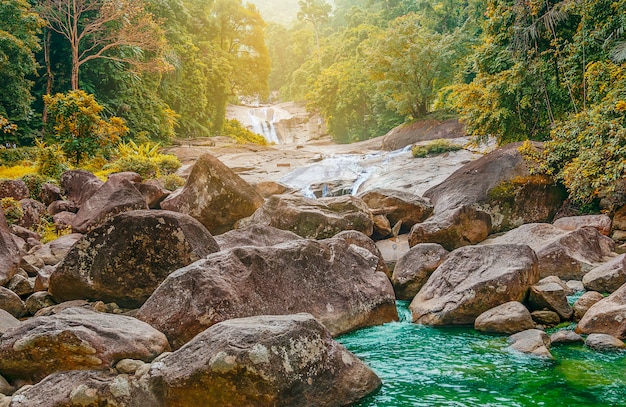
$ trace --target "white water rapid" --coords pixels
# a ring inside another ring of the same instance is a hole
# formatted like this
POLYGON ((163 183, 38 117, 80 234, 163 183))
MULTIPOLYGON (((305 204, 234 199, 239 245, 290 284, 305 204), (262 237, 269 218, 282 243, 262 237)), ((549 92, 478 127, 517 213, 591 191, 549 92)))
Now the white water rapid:
POLYGON ((267 141, 269 143, 280 144, 280 141, 276 131, 274 109, 265 107, 253 108, 248 111, 248 119, 252 127, 252 131, 263 136, 267 141))

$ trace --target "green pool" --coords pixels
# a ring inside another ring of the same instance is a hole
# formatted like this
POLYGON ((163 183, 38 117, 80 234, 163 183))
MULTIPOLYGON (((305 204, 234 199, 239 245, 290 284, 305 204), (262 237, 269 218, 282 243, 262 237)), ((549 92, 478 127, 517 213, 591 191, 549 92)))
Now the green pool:
POLYGON ((398 302, 400 322, 365 329, 337 338, 341 343, 367 363, 384 382, 380 391, 359 403, 359 407, 447 406, 626 406, 626 352, 602 354, 590 350, 581 345, 556 345, 551 349, 556 360, 544 360, 506 350, 506 338, 481 334, 469 328, 431 328, 410 323, 410 313, 407 302, 398 302))

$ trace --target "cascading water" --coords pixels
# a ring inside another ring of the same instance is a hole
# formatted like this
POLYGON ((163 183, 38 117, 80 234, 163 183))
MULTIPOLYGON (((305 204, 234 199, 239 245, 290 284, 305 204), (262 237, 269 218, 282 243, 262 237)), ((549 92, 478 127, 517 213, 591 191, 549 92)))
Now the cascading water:
POLYGON ((263 136, 267 141, 269 143, 280 144, 275 125, 275 117, 272 109, 264 108, 254 108, 249 110, 248 117, 250 123, 252 127, 252 131, 263 136))

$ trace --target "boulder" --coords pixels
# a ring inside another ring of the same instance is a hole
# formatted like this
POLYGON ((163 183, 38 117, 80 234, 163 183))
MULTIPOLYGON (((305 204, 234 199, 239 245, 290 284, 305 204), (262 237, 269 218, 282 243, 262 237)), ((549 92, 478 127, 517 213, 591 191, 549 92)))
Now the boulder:
POLYGON ((237 221, 251 215, 263 204, 264 200, 254 188, 216 158, 208 154, 204 154, 196 161, 184 186, 181 191, 166 198, 160 205, 162 209, 175 211, 187 214, 198 220, 213 234, 220 234, 232 229, 237 221))
POLYGON ((0 336, 4 335, 4 333, 10 329, 15 327, 19 325, 20 321, 14 316, 10 313, 3 309, 0 309, 0 336))
POLYGON ((130 182, 134 184, 138 184, 142 182, 142 180, 143 180, 141 175, 135 172, 129 171, 125 171, 127 172, 123 172, 113 173, 109 175, 107 181, 114 180, 118 181, 122 179, 128 180, 130 182))
POLYGON ((69 212, 74 213, 78 212, 79 208, 75 203, 71 201, 62 200, 58 200, 49 204, 47 210, 49 214, 53 216, 59 213, 64 212, 69 212))
POLYGON ((37 233, 30 229, 26 228, 22 226, 18 226, 15 224, 10 225, 10 230, 13 235, 17 236, 25 241, 34 242, 40 242, 41 238, 37 233))
POLYGON ((28 188, 23 180, 0 180, 0 199, 5 198, 12 198, 18 201, 29 197, 30 193, 28 188))
POLYGON ((51 183, 43 183, 41 187, 39 195, 39 199, 44 205, 48 206, 55 201, 62 200, 62 195, 61 190, 59 186, 51 183))
POLYGON ((225 250, 243 246, 257 246, 261 247, 268 246, 273 246, 279 244, 302 239, 301 237, 292 232, 287 231, 269 226, 258 224, 253 224, 242 228, 230 231, 214 237, 221 250, 225 250))
POLYGON ((618 209, 615 213, 612 220, 613 228, 613 233, 612 238, 615 240, 626 240, 626 205, 618 209))
POLYGON ((534 322, 539 325, 543 327, 552 327, 556 326, 561 323, 561 318, 556 312, 548 310, 539 310, 531 312, 531 316, 534 322))
POLYGON ((9 289, 5 287, 0 286, 0 308, 8 312, 12 315, 17 318, 23 317, 26 313, 25 305, 18 295, 9 289))
POLYGON ((508 340, 511 349, 524 353, 530 354, 549 359, 553 359, 553 357, 549 350, 551 345, 549 336, 544 331, 536 329, 530 329, 525 331, 517 333, 509 337, 508 340))
POLYGON ((76 218, 76 214, 71 212, 61 212, 53 215, 53 222, 57 230, 71 230, 73 224, 76 218))
POLYGON ((35 292, 48 290, 50 277, 51 277, 57 267, 45 265, 40 269, 36 272, 34 288, 35 292))
POLYGON ((144 183, 135 184, 135 186, 139 192, 143 195, 146 201, 147 206, 151 209, 160 209, 160 203, 169 196, 171 192, 164 188, 159 181, 153 179, 147 181, 144 183))
POLYGON ((173 347, 178 348, 208 327, 224 320, 257 315, 279 315, 307 312, 312 314, 330 330, 333 335, 339 335, 363 327, 377 325, 398 319, 392 287, 386 275, 375 271, 379 260, 367 251, 350 244, 342 239, 329 239, 322 241, 299 239, 284 244, 268 247, 245 246, 213 254, 170 275, 138 311, 137 317, 165 333, 173 347))
POLYGON ((384 239, 388 237, 393 234, 394 230, 391 225, 389 219, 384 215, 373 215, 373 229, 372 238, 377 240, 384 239))
POLYGON ((563 230, 572 231, 584 227, 592 227, 598 230, 603 236, 609 236, 612 228, 612 223, 611 218, 606 215, 587 215, 583 216, 577 216, 560 218, 554 221, 553 225, 563 230))
POLYGON ((23 215, 17 223, 18 225, 26 228, 30 228, 40 224, 42 217, 46 215, 47 207, 40 202, 29 198, 26 198, 19 201, 23 211, 23 215))
POLYGON ((150 393, 142 388, 133 377, 126 375, 117 375, 109 371, 87 370, 72 371, 53 373, 35 385, 25 386, 15 392, 11 403, 11 407, 27 407, 34 406, 57 407, 112 406, 136 407, 159 406, 158 402, 150 393))
POLYGON ((574 312, 574 321, 579 321, 589 309, 593 305, 603 299, 605 298, 601 293, 594 291, 588 291, 581 295, 576 301, 573 306, 574 312))
POLYGON ((102 226, 89 232, 74 245, 50 277, 49 291, 58 302, 76 299, 89 299, 115 303, 127 307, 138 307, 148 298, 165 277, 176 270, 219 250, 217 243, 203 225, 188 215, 168 211, 145 210, 125 212, 117 216, 102 226))
POLYGON ((269 198, 265 204, 260 208, 254 214, 247 222, 268 225, 281 229, 291 231, 304 238, 321 239, 329 238, 344 230, 357 230, 370 237, 373 232, 373 216, 369 209, 361 199, 350 195, 326 198, 312 199, 296 195, 276 195, 269 198))
POLYGON ((585 341, 585 345, 590 348, 597 351, 616 351, 626 349, 626 344, 621 340, 613 336, 607 334, 597 333, 593 333, 587 336, 585 341))
POLYGON ((391 278, 391 272, 387 266, 383 257, 375 242, 363 233, 355 230, 348 230, 339 233, 333 237, 339 238, 344 240, 351 244, 366 250, 378 259, 376 271, 384 273, 389 278, 391 278))
POLYGON ((534 252, 526 245, 502 245, 498 246, 467 246, 451 252, 447 258, 434 272, 410 304, 413 322, 429 325, 473 325, 477 317, 485 311, 510 301, 523 301, 531 285, 538 281, 537 259, 534 252))
POLYGON ((134 210, 149 209, 143 196, 135 187, 133 183, 122 177, 118 178, 111 178, 86 201, 81 206, 72 223, 73 232, 86 233, 106 223, 118 214, 134 210))
POLYGON ((603 293, 611 293, 615 291, 624 284, 626 283, 626 254, 623 254, 616 257, 608 262, 593 269, 584 275, 582 281, 585 288, 591 291, 597 291, 603 293))
POLYGON ((536 252, 539 262, 539 272, 541 277, 556 276, 564 280, 574 279, 581 280, 585 274, 598 265, 610 259, 613 254, 614 242, 609 238, 600 234, 595 228, 585 227, 572 231, 565 231, 550 224, 542 223, 524 225, 495 238, 483 242, 483 244, 527 244, 536 252))
POLYGON ((397 262, 393 270, 391 280, 397 300, 412 300, 426 282, 435 269, 447 258, 449 252, 440 245, 435 243, 422 243, 414 246, 402 257, 397 262))
POLYGON ((0 285, 4 285, 19 269, 20 261, 21 260, 20 251, 6 222, 2 209, 0 207, 0 285))
POLYGON ((19 296, 23 298, 34 293, 34 287, 35 279, 34 277, 30 278, 27 276, 20 274, 16 274, 7 283, 5 287, 12 291, 19 296))
POLYGON ((421 243, 438 243, 448 250, 453 250, 461 247, 478 243, 486 239, 490 232, 491 228, 491 217, 487 213, 469 206, 463 206, 452 210, 439 213, 430 218, 424 222, 414 225, 411 230, 409 236, 409 245, 412 247, 421 243))
POLYGON ((83 237, 83 234, 74 233, 72 234, 63 235, 56 239, 34 250, 26 256, 24 256, 23 262, 25 261, 40 268, 46 265, 52 266, 56 265, 62 261, 75 243, 83 237))
POLYGON ((280 183, 272 181, 262 181, 255 184, 254 186, 258 193, 264 198, 268 198, 272 196, 272 195, 276 195, 285 194, 290 192, 290 187, 280 183))
POLYGON ((550 340, 551 344, 557 344, 578 343, 584 343, 584 339, 578 334, 571 330, 567 329, 562 329, 550 335, 550 340))
POLYGON ((569 280, 566 282, 566 286, 570 289, 572 293, 576 293, 585 291, 584 285, 583 285, 582 281, 578 280, 569 280))
POLYGON ((477 317, 474 324, 475 329, 482 332, 504 334, 513 334, 534 328, 534 324, 530 313, 526 307, 521 303, 517 301, 511 301, 484 312, 477 317))
POLYGON ((73 202, 77 207, 81 207, 104 183, 92 173, 88 171, 78 169, 80 170, 72 170, 64 172, 61 177, 60 183, 67 200, 73 202))
MULTIPOLYGON (((511 143, 463 166, 440 184, 426 191, 423 196, 431 200, 436 214, 465 205, 472 205, 485 211, 491 215, 493 232, 500 232, 533 222, 551 222, 567 196, 565 189, 554 182, 552 178, 532 174, 532 165, 519 151, 520 143, 511 143)), ((531 147, 538 151, 543 148, 542 143, 533 143, 531 147)))
POLYGON ((391 225, 395 225, 401 222, 401 231, 409 231, 415 224, 420 223, 427 219, 433 212, 433 208, 426 199, 416 195, 401 191, 382 189, 374 189, 358 195, 372 211, 376 215, 385 215, 391 225))
POLYGON ((576 332, 583 334, 599 333, 603 333, 611 335, 621 339, 626 339, 626 302, 626 284, 625 284, 609 296, 599 301, 590 307, 581 319, 577 325, 576 332))
POLYGON ((460 123, 458 119, 449 119, 444 121, 434 120, 421 120, 402 124, 389 131, 384 137, 382 141, 382 148, 389 151, 398 150, 418 142, 428 141, 442 139, 449 139, 466 137, 467 133, 464 124, 460 123))
POLYGON ((397 263, 410 249, 408 242, 408 234, 404 234, 396 237, 377 241, 375 242, 377 247, 380 251, 389 270, 393 271, 397 263))
POLYGON ((49 307, 56 305, 56 303, 51 295, 46 291, 38 291, 29 296, 25 301, 26 312, 30 315, 34 315, 40 310, 44 308, 49 307))
POLYGON ((208 328, 183 347, 153 363, 150 370, 150 384, 165 406, 216 406, 227 407, 250 406, 336 406, 351 405, 380 387, 381 382, 374 372, 341 345, 333 340, 329 331, 308 313, 284 316, 259 316, 225 321, 208 328))
POLYGON ((22 322, 16 327, 6 332, 0 339, 0 373, 8 379, 20 379, 37 381, 54 372, 68 370, 105 370, 111 367, 119 360, 130 358, 150 361, 160 354, 170 349, 165 336, 148 325, 134 318, 119 315, 107 314, 79 308, 72 308, 55 315, 47 317, 35 317, 22 322))
POLYGON ((569 304, 563 286, 549 278, 546 278, 541 280, 537 283, 531 286, 528 299, 528 302, 531 308, 535 310, 550 310, 556 312, 562 320, 570 320, 573 315, 573 309, 569 304))

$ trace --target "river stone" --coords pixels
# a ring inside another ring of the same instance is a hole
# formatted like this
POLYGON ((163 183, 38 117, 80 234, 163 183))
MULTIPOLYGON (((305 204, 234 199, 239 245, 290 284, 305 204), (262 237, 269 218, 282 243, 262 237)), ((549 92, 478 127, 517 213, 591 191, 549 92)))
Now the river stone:
POLYGON ((35 292, 43 291, 47 291, 49 287, 49 281, 51 276, 57 268, 53 266, 44 265, 41 269, 38 270, 35 277, 34 288, 35 292))
MULTIPOLYGON (((526 223, 537 222, 550 222, 567 196, 566 190, 547 176, 531 175, 533 164, 528 162, 519 151, 520 143, 511 143, 463 166, 440 184, 426 191, 423 196, 431 200, 436 214, 465 205, 472 205, 489 213, 492 218, 492 228, 494 233, 511 229, 526 223)), ((533 148, 538 151, 544 148, 542 143, 532 143, 533 148)))
POLYGON ((73 232, 86 233, 108 222, 116 215, 125 212, 134 210, 149 209, 143 196, 135 187, 132 182, 123 177, 115 178, 110 179, 100 188, 81 206, 72 223, 73 232))
POLYGON ((373 231, 372 238, 377 240, 384 239, 388 237, 393 234, 394 230, 391 225, 389 219, 384 215, 378 214, 380 215, 373 215, 373 231))
POLYGON ((511 334, 534 328, 534 324, 530 313, 526 307, 521 303, 517 301, 511 301, 484 312, 477 317, 474 324, 474 328, 479 331, 488 333, 511 334))
POLYGON ((523 353, 532 354, 544 358, 553 359, 553 357, 549 350, 551 344, 549 336, 544 331, 536 329, 531 329, 517 333, 509 337, 508 341, 510 344, 510 348, 523 353))
POLYGON ((574 321, 579 321, 589 309, 593 305, 603 299, 605 298, 601 293, 594 291, 588 291, 581 295, 576 301, 573 306, 574 312, 574 321))
POLYGON ((0 207, 0 285, 4 285, 19 269, 20 262, 21 260, 20 251, 6 223, 3 212, 0 207))
POLYGON ((414 246, 402 257, 398 261, 394 267, 391 279, 397 299, 402 300, 412 300, 426 282, 435 269, 447 258, 449 252, 440 245, 435 243, 422 243, 414 246))
POLYGON ((71 234, 63 235, 34 250, 29 255, 24 256, 24 260, 35 266, 39 269, 46 265, 55 266, 63 260, 74 244, 84 236, 78 233, 73 233, 71 234))
POLYGON ((75 213, 78 212, 79 208, 74 202, 65 200, 58 200, 49 204, 47 210, 49 214, 53 216, 60 213, 65 212, 75 213))
POLYGON ((391 272, 387 266, 383 257, 375 242, 370 238, 361 232, 354 230, 348 230, 339 233, 333 237, 342 239, 353 245, 360 247, 368 251, 378 259, 376 271, 384 273, 389 278, 391 278, 391 272))
POLYGON ((76 218, 76 214, 71 212, 61 212, 53 215, 53 222, 55 227, 59 230, 71 230, 73 222, 76 218))
POLYGON ((369 209, 361 199, 350 195, 326 198, 312 199, 296 195, 276 195, 269 198, 265 204, 258 210, 254 214, 247 222, 265 224, 281 229, 291 231, 304 238, 319 239, 329 238, 344 230, 357 230, 370 237, 373 232, 373 216, 369 209))
POLYGON ((261 316, 230 320, 219 323, 205 330, 179 350, 160 359, 152 364, 150 371, 150 380, 155 393, 162 398, 162 405, 173 406, 216 406, 227 407, 250 406, 336 406, 351 405, 380 387, 381 382, 374 372, 340 344, 333 340, 329 331, 308 313, 284 316, 261 316))
POLYGON ((311 313, 330 330, 333 335, 339 335, 363 327, 377 325, 398 319, 392 287, 386 275, 375 271, 379 260, 366 250, 351 245, 342 239, 329 239, 322 241, 301 239, 270 247, 258 247, 246 246, 216 253, 171 274, 138 311, 137 317, 165 333, 173 347, 178 348, 210 326, 225 320, 256 315, 281 315, 302 312, 311 313))
POLYGON ((10 407, 30 407, 34 406, 51 407, 118 406, 129 407, 136 407, 159 406, 158 401, 147 391, 142 388, 132 376, 124 375, 116 375, 108 371, 88 370, 73 371, 53 373, 35 385, 23 387, 14 393, 10 407))
POLYGON ((358 195, 372 211, 375 215, 385 215, 391 225, 395 225, 401 222, 401 230, 408 232, 412 226, 425 220, 433 213, 433 206, 429 204, 427 200, 417 195, 411 194, 406 192, 386 189, 374 189, 358 195))
POLYGON ((567 329, 562 329, 550 335, 550 340, 552 345, 556 344, 579 343, 584 343, 584 339, 578 334, 571 330, 567 329))
POLYGON ((381 240, 375 242, 377 247, 380 251, 389 270, 393 271, 397 263, 410 249, 408 242, 408 234, 404 234, 393 238, 381 240))
POLYGON ((583 276, 583 284, 586 290, 610 293, 614 292, 626 282, 626 254, 622 254, 608 262, 593 269, 583 276))
POLYGON ((67 200, 73 202, 76 206, 81 207, 104 183, 92 173, 88 171, 78 169, 80 170, 72 170, 64 172, 61 177, 60 183, 67 200))
POLYGON ((543 327, 552 327, 556 326, 560 324, 561 320, 560 316, 555 312, 550 310, 537 310, 530 313, 533 320, 539 325, 543 327))
POLYGON ((164 188, 164 186, 157 180, 152 179, 142 183, 135 184, 135 186, 139 192, 143 195, 146 201, 147 206, 151 209, 161 209, 160 203, 169 196, 171 192, 164 188))
POLYGON ((25 304, 16 293, 5 287, 0 286, 0 308, 8 312, 17 318, 24 316, 26 312, 25 304))
POLYGON ((591 306, 581 319, 577 325, 576 332, 583 334, 598 333, 603 333, 611 335, 621 339, 626 339, 626 283, 615 292, 591 306))
POLYGON ((76 299, 88 299, 114 302, 125 307, 138 307, 147 299, 168 274, 178 269, 219 250, 217 243, 203 225, 188 215, 167 211, 146 210, 127 212, 120 214, 102 226, 89 232, 75 244, 50 277, 49 291, 58 302, 76 299))
POLYGON ((440 244, 447 250, 453 250, 461 247, 478 243, 486 239, 490 232, 491 228, 491 218, 489 214, 485 212, 469 206, 463 206, 455 209, 439 213, 422 223, 417 224, 413 226, 409 234, 409 245, 412 247, 421 243, 436 243, 440 244))
POLYGON ((557 313, 562 320, 570 320, 573 314, 573 309, 569 304, 563 286, 553 281, 549 278, 546 278, 531 286, 529 294, 528 302, 531 308, 535 310, 551 310, 557 313))
POLYGON ((30 193, 28 188, 23 180, 0 180, 0 199, 5 198, 12 198, 18 201, 29 197, 30 193))
POLYGON ((251 215, 262 205, 264 201, 260 194, 250 185, 229 168, 216 158, 209 154, 204 154, 195 163, 183 189, 162 201, 160 205, 162 209, 175 211, 187 214, 198 220, 213 234, 220 234, 233 229, 236 222, 251 215))
POLYGON ((47 209, 45 205, 38 201, 28 198, 26 198, 19 201, 23 211, 23 215, 16 224, 26 228, 30 228, 40 224, 42 217, 46 215, 47 209))
POLYGON ((590 348, 597 351, 614 351, 626 349, 626 344, 621 340, 613 336, 607 334, 597 333, 589 334, 585 341, 585 345, 590 348))
POLYGON ((451 252, 447 258, 434 272, 410 304, 413 322, 429 325, 473 325, 477 317, 485 311, 510 301, 523 301, 531 285, 538 281, 537 259, 534 252, 526 245, 502 245, 498 246, 467 246, 451 252))
POLYGON ((10 313, 3 309, 0 309, 0 336, 2 336, 5 332, 14 327, 19 326, 20 322, 17 318, 10 313))
POLYGON ((603 236, 609 236, 612 228, 612 223, 611 218, 606 215, 585 215, 583 216, 564 217, 558 219, 553 222, 553 225, 561 229, 569 231, 575 230, 584 227, 592 227, 598 230, 603 236))
POLYGON ((243 246, 273 246, 279 244, 302 239, 302 238, 293 232, 287 231, 270 226, 258 224, 253 224, 248 226, 230 231, 214 237, 221 250, 225 250, 243 246))
POLYGON ((163 352, 169 350, 169 345, 164 335, 148 325, 134 318, 119 315, 107 314, 80 308, 71 308, 52 316, 31 318, 5 333, 0 339, 0 373, 8 379, 40 380, 46 376, 57 371, 70 370, 105 370, 111 367, 119 360, 130 358, 150 361, 163 352))
POLYGON ((613 254, 615 244, 611 239, 600 234, 595 228, 585 227, 572 231, 565 231, 550 224, 542 223, 524 225, 495 238, 483 242, 483 244, 527 244, 536 252, 539 262, 539 272, 541 277, 556 276, 564 280, 574 279, 581 280, 585 274, 598 265, 610 259, 613 254))
POLYGON ((48 207, 53 201, 63 200, 61 190, 59 186, 51 183, 45 183, 41 185, 39 196, 39 200, 48 207))
POLYGON ((21 274, 16 274, 7 282, 6 287, 7 288, 19 296, 23 298, 34 293, 34 287, 35 279, 21 274))

